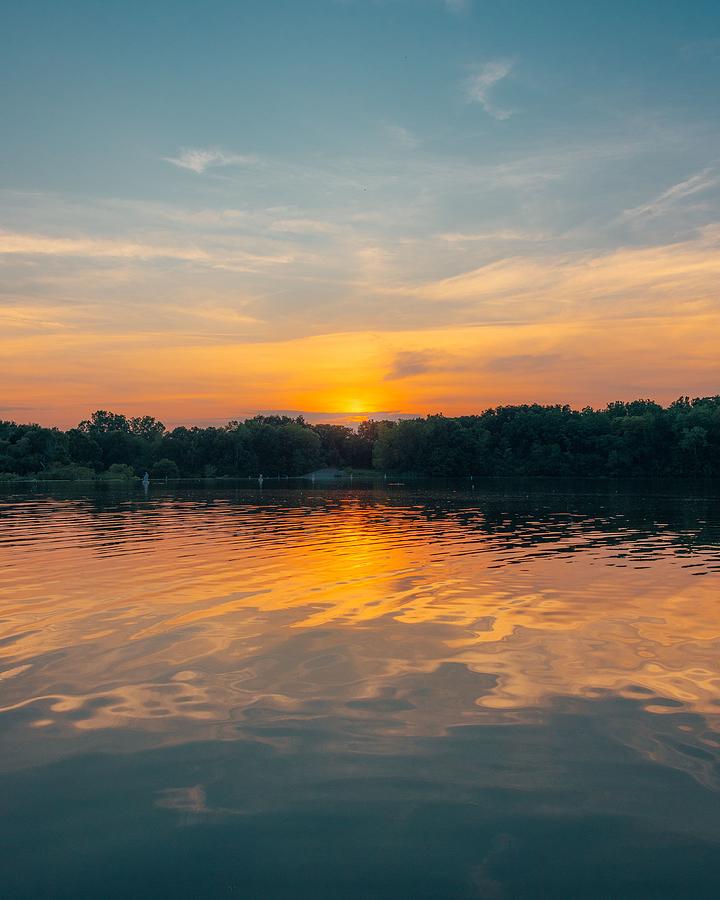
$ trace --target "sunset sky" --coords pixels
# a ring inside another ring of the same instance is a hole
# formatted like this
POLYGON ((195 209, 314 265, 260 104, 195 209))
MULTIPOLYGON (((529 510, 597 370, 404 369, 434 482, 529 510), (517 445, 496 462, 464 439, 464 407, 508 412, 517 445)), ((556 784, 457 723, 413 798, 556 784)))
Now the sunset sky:
POLYGON ((603 405, 610 400, 720 394, 720 3, 707 0, 264 0, 27 2, 4 5, 0 33, 0 418, 69 426, 98 408, 157 416, 167 423, 209 424, 269 411, 304 413, 312 420, 341 421, 385 415, 473 412, 498 403, 535 402, 603 405))

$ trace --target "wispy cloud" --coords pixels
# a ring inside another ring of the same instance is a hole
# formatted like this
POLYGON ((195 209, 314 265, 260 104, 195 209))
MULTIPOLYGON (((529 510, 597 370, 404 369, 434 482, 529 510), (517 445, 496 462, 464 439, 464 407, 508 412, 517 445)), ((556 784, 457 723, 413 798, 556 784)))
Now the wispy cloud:
POLYGON ((486 113, 497 119, 502 120, 510 118, 513 114, 512 110, 505 109, 496 105, 493 101, 491 95, 494 87, 501 81, 509 75, 513 68, 514 64, 511 60, 494 60, 484 64, 480 70, 472 74, 465 82, 465 94, 468 102, 479 103, 486 113))
POLYGON ((708 167, 683 181, 672 186, 648 202, 624 211, 620 219, 630 221, 657 217, 663 215, 671 209, 674 205, 688 197, 704 192, 720 184, 720 177, 716 169, 708 167))
POLYGON ((157 246, 128 241, 80 237, 76 238, 64 238, 35 234, 0 232, 0 255, 33 255, 69 257, 136 259, 140 260, 147 259, 170 258, 200 261, 209 260, 209 256, 206 252, 196 248, 169 246, 157 246))
POLYGON ((13 232, 0 232, 0 257, 20 255, 94 259, 115 259, 141 261, 165 259, 199 263, 207 266, 230 267, 234 265, 267 264, 287 264, 294 258, 286 254, 270 254, 266 255, 247 252, 232 243, 207 249, 200 247, 144 243, 115 239, 98 239, 85 237, 65 238, 44 235, 13 232))
POLYGON ((497 242, 509 242, 513 241, 538 242, 548 240, 548 235, 541 233, 520 231, 511 229, 498 229, 500 230, 474 233, 456 232, 443 233, 439 235, 440 239, 448 243, 497 242))
POLYGON ((392 362, 391 370, 386 374, 385 379, 387 381, 406 378, 425 373, 431 370, 435 366, 436 358, 434 353, 430 351, 400 351, 395 356, 392 362))
POLYGON ((242 155, 228 152, 219 148, 181 148, 179 155, 175 157, 163 157, 163 160, 180 168, 185 169, 201 174, 211 167, 220 167, 251 164, 257 162, 256 158, 250 155, 242 155))
POLYGON ((336 226, 329 222, 308 218, 287 218, 274 221, 270 226, 273 231, 284 233, 303 235, 311 235, 328 234, 336 230, 336 226))
POLYGON ((717 309, 717 284, 720 277, 720 226, 709 226, 691 241, 645 247, 627 247, 596 255, 578 253, 546 255, 542 257, 516 256, 490 263, 470 272, 422 285, 391 288, 387 292, 449 303, 453 309, 449 316, 457 322, 462 306, 474 321, 515 323, 533 321, 627 318, 634 316, 695 316, 717 309))
POLYGON ((543 371, 548 368, 557 365, 566 360, 558 353, 542 353, 540 354, 516 354, 494 357, 485 362, 485 368, 490 371, 503 373, 512 372, 523 372, 530 373, 543 371))

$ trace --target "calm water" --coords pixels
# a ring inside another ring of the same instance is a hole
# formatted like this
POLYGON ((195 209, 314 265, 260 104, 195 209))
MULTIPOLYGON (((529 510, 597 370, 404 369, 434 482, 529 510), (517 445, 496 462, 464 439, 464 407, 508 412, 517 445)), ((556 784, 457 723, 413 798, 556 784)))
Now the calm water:
POLYGON ((0 895, 10 898, 413 898, 715 898, 720 895, 720 492, 709 485, 657 485, 505 480, 467 485, 436 484, 375 488, 171 487, 109 491, 3 489, 0 499, 0 895))

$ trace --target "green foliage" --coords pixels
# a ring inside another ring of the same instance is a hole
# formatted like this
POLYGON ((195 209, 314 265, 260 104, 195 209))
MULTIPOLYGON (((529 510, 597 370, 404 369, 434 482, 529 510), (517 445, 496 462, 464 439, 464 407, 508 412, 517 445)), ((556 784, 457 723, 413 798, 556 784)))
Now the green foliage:
POLYGON ((166 458, 162 458, 153 464, 151 472, 152 476, 158 478, 178 478, 180 473, 178 466, 173 460, 166 458))
POLYGON ((130 426, 126 417, 121 414, 117 414, 103 410, 98 410, 92 414, 90 420, 84 420, 79 423, 78 430, 87 434, 98 435, 116 432, 121 432, 126 433, 130 431, 130 426))
POLYGON ((44 428, 35 424, 24 425, 13 422, 3 421, 0 425, 0 470, 21 475, 30 475, 57 463, 61 464, 71 461, 68 450, 67 436, 55 428, 44 428))
POLYGON ((96 474, 95 470, 85 466, 74 464, 66 464, 64 465, 54 465, 38 473, 38 479, 48 481, 90 481, 96 478, 96 474))
POLYGON ((104 479, 111 480, 132 480, 136 477, 134 470, 131 466, 121 463, 114 463, 100 476, 104 479))
POLYGON ((673 475, 720 476, 720 396, 691 399, 683 397, 665 408, 652 401, 613 402, 601 410, 535 405, 495 407, 476 415, 451 418, 440 415, 398 421, 365 421, 356 429, 334 424, 309 425, 302 417, 261 416, 215 428, 179 427, 169 431, 152 416, 132 417, 101 410, 68 431, 6 421, 0 422, 0 479, 7 481, 20 478, 128 480, 147 470, 156 478, 197 477, 297 476, 322 467, 409 473, 438 476, 499 475, 673 475))
POLYGON ((650 400, 610 403, 605 410, 574 410, 567 406, 545 406, 535 405, 496 407, 476 416, 464 416, 452 419, 439 416, 381 424, 376 430, 372 461, 376 468, 389 471, 409 471, 427 475, 459 476, 464 475, 720 475, 720 396, 694 399, 683 398, 665 409, 650 400))

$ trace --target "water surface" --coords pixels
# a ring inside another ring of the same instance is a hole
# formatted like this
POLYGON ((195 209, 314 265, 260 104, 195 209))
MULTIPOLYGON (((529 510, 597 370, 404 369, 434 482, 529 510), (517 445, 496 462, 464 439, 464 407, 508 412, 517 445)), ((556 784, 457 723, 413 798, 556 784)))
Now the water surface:
POLYGON ((720 890, 720 497, 712 485, 527 480, 373 487, 173 486, 111 490, 6 488, 0 496, 0 895, 14 898, 359 898, 718 897, 720 890))

